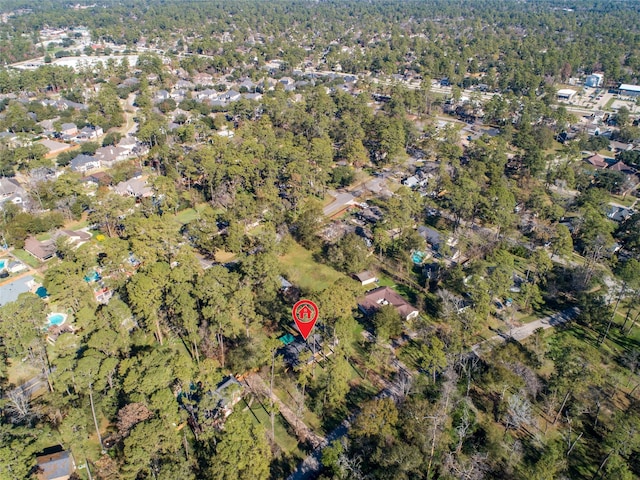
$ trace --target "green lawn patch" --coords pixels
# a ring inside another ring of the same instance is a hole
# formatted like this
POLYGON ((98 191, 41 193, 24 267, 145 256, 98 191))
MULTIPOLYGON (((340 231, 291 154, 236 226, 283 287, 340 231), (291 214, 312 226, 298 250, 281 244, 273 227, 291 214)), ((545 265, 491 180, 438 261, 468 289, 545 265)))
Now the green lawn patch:
POLYGON ((175 216, 176 221, 183 225, 188 223, 198 217, 198 211, 193 208, 188 208, 179 212, 175 216))
POLYGON ((283 276, 294 285, 305 290, 319 292, 342 278, 347 278, 345 275, 324 264, 315 261, 313 257, 313 253, 293 241, 286 254, 279 258, 283 276))
MULTIPOLYGON (((275 440, 282 450, 301 459, 306 455, 299 449, 297 439, 289 433, 286 426, 288 424, 282 415, 278 413, 275 417, 274 427, 275 435, 275 440)), ((253 422, 261 424, 266 431, 271 431, 271 426, 270 417, 266 410, 269 405, 264 401, 260 401, 253 399, 250 406, 246 404, 250 412, 253 422)))
POLYGON ((604 106, 603 109, 603 110, 607 110, 611 111, 611 108, 616 99, 615 97, 611 97, 604 106))
POLYGON ((17 258, 24 263, 34 268, 38 268, 40 266, 40 262, 24 250, 22 249, 14 249, 11 253, 17 258))

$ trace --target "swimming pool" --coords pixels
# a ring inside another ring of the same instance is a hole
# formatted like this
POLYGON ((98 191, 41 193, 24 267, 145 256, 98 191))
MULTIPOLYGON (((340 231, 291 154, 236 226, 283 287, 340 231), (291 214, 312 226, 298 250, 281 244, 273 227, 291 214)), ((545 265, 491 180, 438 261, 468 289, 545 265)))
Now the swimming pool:
POLYGON ((62 313, 52 313, 47 316, 47 321, 48 327, 57 326, 63 324, 66 320, 67 315, 62 313))
POLYGON ((6 265, 6 260, 2 259, 0 259, 0 270, 4 269, 6 265))
POLYGON ((100 280, 101 280, 101 276, 95 271, 84 277, 84 279, 87 283, 96 282, 100 280))
POLYGON ((425 253, 419 251, 415 251, 412 256, 412 260, 414 264, 420 264, 423 262, 426 255, 425 253))

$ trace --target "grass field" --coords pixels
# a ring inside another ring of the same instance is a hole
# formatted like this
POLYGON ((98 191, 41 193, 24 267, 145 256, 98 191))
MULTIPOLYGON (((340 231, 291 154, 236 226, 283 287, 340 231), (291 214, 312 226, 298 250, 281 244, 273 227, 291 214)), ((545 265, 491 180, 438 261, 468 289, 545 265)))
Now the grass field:
MULTIPOLYGON (((302 458, 306 455, 298 448, 298 442, 296 438, 289 433, 286 426, 286 420, 278 413, 275 418, 274 426, 275 434, 275 440, 278 445, 285 452, 298 458, 302 458)), ((256 423, 260 423, 266 431, 270 431, 271 427, 270 417, 266 409, 268 405, 254 399, 249 405, 245 403, 251 415, 252 420, 256 423)))
POLYGON ((340 273, 328 266, 315 261, 313 257, 313 253, 296 243, 292 243, 287 253, 279 258, 283 274, 288 281, 304 290, 316 291, 320 291, 342 278, 347 278, 345 274, 340 273))
POLYGON ((22 249, 14 249, 11 253, 17 258, 26 264, 34 268, 38 268, 41 263, 32 256, 22 249))

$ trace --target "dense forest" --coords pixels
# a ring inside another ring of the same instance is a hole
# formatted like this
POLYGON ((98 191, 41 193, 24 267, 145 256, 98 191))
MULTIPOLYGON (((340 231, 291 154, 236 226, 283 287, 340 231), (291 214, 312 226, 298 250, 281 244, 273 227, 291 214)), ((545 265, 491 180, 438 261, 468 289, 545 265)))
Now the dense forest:
MULTIPOLYGON (((0 307, 0 480, 37 478, 36 456, 55 444, 74 454, 77 478, 120 479, 347 479, 639 479, 640 475, 640 213, 613 222, 609 205, 636 205, 638 174, 587 167, 582 152, 605 152, 610 139, 581 131, 569 142, 557 141, 579 119, 555 98, 557 87, 572 78, 600 71, 612 86, 640 78, 640 5, 633 1, 410 1, 136 2, 132 5, 103 1, 83 10, 61 3, 6 0, 0 13, 15 13, 0 25, 0 60, 6 64, 46 54, 37 37, 42 28, 88 27, 92 41, 139 54, 136 66, 112 61, 91 69, 46 65, 34 70, 0 69, 0 131, 15 142, 0 141, 0 179, 23 186, 30 207, 3 202, 0 231, 7 258, 23 259, 47 296, 26 292, 0 307), (178 101, 157 95, 196 73, 212 76, 214 90, 249 79, 259 97, 218 106, 198 100, 199 85, 178 101), (108 168, 95 187, 69 165, 75 157, 117 145, 133 125, 143 153, 108 168), (102 128, 104 136, 52 157, 35 140, 44 135, 44 119, 59 131, 65 123, 102 128), (380 287, 391 288, 420 314, 405 316, 388 304, 371 314, 359 307, 367 290, 353 275, 373 271, 380 287), (291 306, 302 297, 315 301, 321 313, 312 338, 292 362, 288 347, 297 333, 291 320, 291 306), (472 98, 463 108, 482 111, 486 129, 474 137, 444 108, 480 82, 495 96, 472 98), (287 90, 279 80, 308 64, 358 76, 357 91, 345 89, 345 79, 325 75, 287 90), (149 195, 123 196, 112 187, 142 177, 148 182, 149 195), (26 242, 51 242, 52 258, 41 262, 27 256, 26 242), (336 216, 325 213, 333 197, 352 193, 352 205, 336 216), (57 232, 82 226, 91 237, 78 247, 57 232), (410 73, 423 80, 419 88, 386 81, 389 75, 410 73), (454 85, 451 96, 430 90, 430 79, 446 78, 454 85), (429 173, 422 190, 407 185, 405 176, 429 173), (306 477, 299 465, 315 451, 318 464, 306 477), (61 110, 42 99, 70 101, 83 107, 61 110), (52 329, 51 315, 64 312, 66 322, 52 329), (280 59, 277 72, 263 67, 280 59), (430 260, 415 257, 431 250, 430 260)), ((611 113, 612 139, 637 145, 640 129, 627 107, 611 113)), ((640 166, 640 154, 632 147, 614 158, 635 169, 640 166)))

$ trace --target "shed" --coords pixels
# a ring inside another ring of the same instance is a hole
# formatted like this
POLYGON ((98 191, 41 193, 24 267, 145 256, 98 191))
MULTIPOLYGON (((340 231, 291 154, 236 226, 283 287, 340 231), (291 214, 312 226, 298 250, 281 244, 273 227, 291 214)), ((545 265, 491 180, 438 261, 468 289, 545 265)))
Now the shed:
POLYGON ((379 280, 378 279, 372 272, 368 271, 363 271, 363 272, 356 274, 355 277, 363 286, 369 285, 377 282, 379 280))

